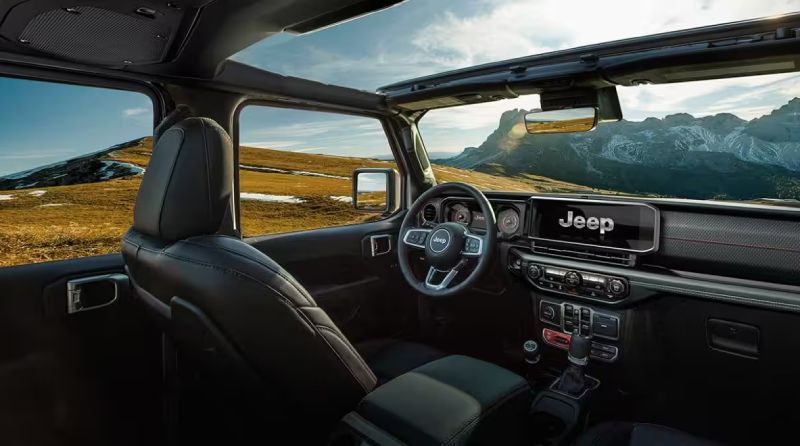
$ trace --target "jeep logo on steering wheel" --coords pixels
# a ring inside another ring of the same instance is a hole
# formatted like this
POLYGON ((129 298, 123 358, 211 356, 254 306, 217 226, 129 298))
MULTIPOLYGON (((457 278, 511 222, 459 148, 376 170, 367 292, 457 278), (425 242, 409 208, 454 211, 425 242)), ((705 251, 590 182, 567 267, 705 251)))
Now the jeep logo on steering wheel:
POLYGON ((447 230, 443 229, 439 229, 433 233, 430 239, 430 247, 433 252, 438 253, 442 252, 448 247, 451 238, 450 234, 447 230))

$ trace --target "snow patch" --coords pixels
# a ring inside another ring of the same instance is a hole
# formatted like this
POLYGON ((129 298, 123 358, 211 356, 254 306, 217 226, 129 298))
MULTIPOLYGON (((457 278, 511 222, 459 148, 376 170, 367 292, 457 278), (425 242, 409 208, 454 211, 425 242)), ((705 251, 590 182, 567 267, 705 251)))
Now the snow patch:
POLYGON ((315 172, 296 170, 291 170, 268 167, 256 166, 240 164, 240 168, 247 170, 259 171, 303 176, 308 176, 329 178, 349 180, 350 177, 327 174, 315 172))
POLYGON ((46 192, 45 190, 36 190, 28 192, 28 195, 39 197, 43 196, 46 192))
POLYGON ((14 199, 16 197, 13 195, 0 195, 0 201, 6 201, 14 199))
POLYGON ((47 204, 40 205, 37 207, 57 207, 69 205, 70 204, 64 203, 49 203, 47 204))
POLYGON ((256 201, 278 203, 293 204, 297 204, 304 203, 305 200, 289 195, 280 195, 256 193, 243 192, 239 194, 241 200, 256 201))
POLYGON ((346 203, 352 203, 352 197, 350 196, 330 196, 329 198, 332 200, 341 202, 346 203))
POLYGON ((112 161, 102 160, 103 167, 101 171, 102 175, 102 180, 107 180, 115 177, 115 167, 122 167, 128 170, 128 175, 140 175, 144 173, 145 169, 130 163, 121 162, 117 161, 112 161))

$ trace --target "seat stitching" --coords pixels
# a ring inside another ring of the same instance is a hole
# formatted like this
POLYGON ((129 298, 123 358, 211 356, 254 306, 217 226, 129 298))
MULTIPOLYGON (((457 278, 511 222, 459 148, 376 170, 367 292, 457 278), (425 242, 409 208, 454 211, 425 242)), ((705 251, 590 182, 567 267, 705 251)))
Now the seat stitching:
MULTIPOLYGON (((188 239, 183 241, 186 243, 197 246, 215 249, 219 249, 236 255, 257 263, 263 266, 278 275, 288 280, 290 279, 283 275, 281 271, 275 269, 269 265, 256 259, 254 259, 236 251, 223 247, 213 245, 203 244, 193 240, 188 239)), ((225 238, 229 238, 234 240, 238 240, 229 236, 222 235, 218 235, 215 237, 225 238)))
MULTIPOLYGON (((303 312, 298 310, 302 307, 295 304, 282 293, 269 285, 261 281, 246 274, 233 270, 215 265, 209 264, 169 253, 148 248, 142 247, 144 250, 155 253, 159 253, 165 256, 208 268, 218 270, 251 280, 268 288, 280 296, 282 301, 304 319, 310 327, 315 328, 319 335, 320 328, 325 329, 332 332, 335 336, 340 337, 329 328, 324 326, 319 326, 311 321, 303 312)), ((320 337, 338 357, 340 361, 348 370, 356 382, 363 388, 365 392, 369 392, 370 388, 363 383, 350 368, 346 361, 342 358, 336 350, 325 337, 320 335, 320 337)), ((363 357, 360 361, 371 374, 371 369, 363 363, 363 357)), ((319 308, 317 307, 305 307, 308 308, 319 308)))
MULTIPOLYGON (((342 337, 340 330, 320 324, 315 324, 318 326, 326 329, 330 331, 345 342, 346 345, 356 354, 356 358, 363 367, 367 370, 372 371, 370 367, 357 351, 350 343, 347 339, 342 337)), ((302 307, 305 308, 319 308, 317 307, 302 307)))
MULTIPOLYGON (((351 376, 362 388, 366 394, 370 392, 371 388, 364 383, 357 375, 336 349, 332 345, 324 336, 320 336, 324 341, 330 348, 349 372, 351 376)), ((325 326, 315 324, 315 327, 322 331, 327 331, 329 332, 341 340, 341 338, 336 332, 325 326)), ((371 373, 371 369, 367 368, 368 373, 371 373)))
POLYGON ((174 130, 181 134, 181 143, 179 146, 178 151, 172 161, 168 182, 161 195, 161 201, 157 223, 157 230, 159 235, 163 234, 161 227, 161 223, 168 192, 169 192, 176 166, 185 142, 185 132, 180 128, 173 128, 164 134, 174 130))
POLYGON ((168 257, 213 269, 234 275, 238 277, 245 278, 264 286, 277 294, 285 301, 293 307, 298 309, 298 306, 292 302, 285 294, 274 288, 270 285, 247 274, 221 266, 198 261, 188 258, 170 253, 163 250, 156 250, 142 246, 141 249, 154 253, 161 254, 168 257))
POLYGON ((510 391, 506 396, 496 401, 485 410, 475 415, 464 424, 446 440, 439 444, 443 445, 449 445, 462 433, 469 427, 484 419, 496 409, 509 400, 521 393, 527 391, 528 383, 521 383, 510 391))
POLYGON ((207 213, 208 223, 211 224, 213 223, 213 214, 211 194, 211 182, 210 163, 208 153, 208 143, 206 133, 206 123, 201 117, 200 121, 201 125, 201 132, 203 141, 203 145, 205 162, 206 177, 207 193, 207 213))
MULTIPOLYGON (((221 250, 230 253, 247 260, 255 263, 266 268, 285 280, 305 299, 308 304, 313 306, 314 302, 310 300, 305 294, 303 290, 297 287, 293 282, 295 279, 285 275, 280 271, 261 261, 247 256, 236 251, 223 247, 199 243, 193 240, 184 240, 181 242, 191 245, 207 248, 221 250)), ((226 238, 237 239, 227 236, 219 236, 226 238)))

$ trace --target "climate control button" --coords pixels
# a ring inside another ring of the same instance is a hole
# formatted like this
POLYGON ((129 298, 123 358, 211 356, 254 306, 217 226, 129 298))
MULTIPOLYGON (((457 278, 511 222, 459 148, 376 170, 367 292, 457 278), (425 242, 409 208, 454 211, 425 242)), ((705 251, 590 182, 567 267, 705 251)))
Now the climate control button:
POLYGON ((527 272, 528 277, 532 279, 533 280, 535 280, 542 276, 543 272, 542 268, 539 265, 533 264, 528 267, 527 272))
POLYGON ((564 277, 564 283, 571 287, 576 287, 580 285, 582 281, 582 277, 578 272, 574 271, 568 271, 564 277))
POLYGON ((627 288, 626 283, 619 279, 613 279, 608 282, 607 291, 615 296, 623 296, 627 292, 627 288))
POLYGON ((514 272, 518 271, 522 273, 529 283, 540 290, 585 298, 615 302, 624 298, 631 292, 627 279, 620 277, 607 276, 598 273, 575 270, 571 270, 534 263, 521 263, 522 272, 518 270, 512 265, 508 268, 514 272))

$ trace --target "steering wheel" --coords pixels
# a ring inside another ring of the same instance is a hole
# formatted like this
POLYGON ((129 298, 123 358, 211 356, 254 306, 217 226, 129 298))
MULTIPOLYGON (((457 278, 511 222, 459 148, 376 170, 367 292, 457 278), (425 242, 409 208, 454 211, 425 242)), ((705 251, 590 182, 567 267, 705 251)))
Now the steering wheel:
POLYGON ((400 242, 398 246, 399 263, 404 277, 416 291, 431 297, 445 297, 454 295, 472 286, 489 268, 492 254, 496 250, 497 236, 496 217, 489 201, 482 192, 472 186, 462 183, 444 183, 430 189, 417 198, 405 216, 400 229, 400 242), (445 192, 460 192, 476 200, 485 218, 485 232, 482 236, 471 232, 466 226, 453 222, 442 223, 432 228, 417 227, 417 216, 427 201, 445 192), (429 267, 425 280, 417 279, 412 269, 408 253, 421 250, 425 251, 425 260, 429 267), (473 260, 477 261, 476 267, 458 284, 450 286, 455 277, 473 260))

